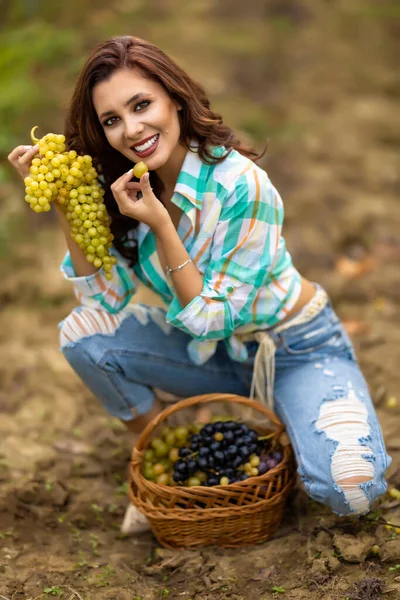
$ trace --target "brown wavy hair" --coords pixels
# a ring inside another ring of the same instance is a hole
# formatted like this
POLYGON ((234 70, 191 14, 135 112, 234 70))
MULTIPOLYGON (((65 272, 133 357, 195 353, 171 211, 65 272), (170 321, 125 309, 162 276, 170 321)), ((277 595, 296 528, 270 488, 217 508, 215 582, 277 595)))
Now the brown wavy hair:
MULTIPOLYGON (((111 230, 114 235, 114 246, 129 262, 132 267, 138 260, 137 247, 127 243, 127 233, 138 226, 138 221, 122 215, 110 189, 110 185, 133 165, 130 160, 110 146, 100 123, 92 101, 92 92, 95 85, 110 78, 114 72, 124 69, 139 69, 141 74, 162 85, 171 97, 181 105, 182 109, 179 113, 180 127, 180 143, 190 150, 190 139, 197 142, 199 156, 203 162, 215 164, 223 161, 233 149, 253 160, 258 160, 265 152, 260 155, 252 148, 241 143, 236 137, 231 128, 224 124, 221 116, 212 111, 209 100, 203 88, 189 77, 186 72, 154 44, 134 36, 117 36, 106 41, 94 49, 81 70, 66 117, 65 130, 67 148, 76 150, 79 154, 90 154, 93 158, 94 165, 103 176, 105 192, 104 201, 112 221, 111 230), (212 148, 216 146, 224 146, 227 152, 219 157, 213 156, 212 148)), ((155 172, 150 172, 150 181, 155 195, 159 198, 163 188, 162 183, 155 172)))

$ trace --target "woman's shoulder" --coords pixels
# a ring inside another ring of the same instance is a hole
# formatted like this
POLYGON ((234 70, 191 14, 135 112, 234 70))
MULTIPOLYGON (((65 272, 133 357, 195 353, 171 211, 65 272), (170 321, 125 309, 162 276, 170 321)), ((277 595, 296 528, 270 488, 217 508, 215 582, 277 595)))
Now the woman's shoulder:
MULTIPOLYGON (((253 181, 258 180, 264 182, 270 181, 267 172, 249 158, 245 156, 233 148, 222 162, 216 164, 213 173, 213 178, 225 188, 230 191, 242 183, 248 185, 252 185, 253 181)), ((215 156, 222 156, 227 153, 225 147, 219 147, 215 149, 215 156)))
MULTIPOLYGON (((266 171, 259 166, 253 161, 236 150, 231 150, 226 158, 221 162, 216 164, 212 171, 212 175, 209 180, 210 191, 217 186, 217 195, 222 204, 226 206, 240 202, 246 199, 257 198, 263 202, 270 203, 274 192, 274 189, 266 171)), ((218 149, 222 156, 223 149, 218 149)))

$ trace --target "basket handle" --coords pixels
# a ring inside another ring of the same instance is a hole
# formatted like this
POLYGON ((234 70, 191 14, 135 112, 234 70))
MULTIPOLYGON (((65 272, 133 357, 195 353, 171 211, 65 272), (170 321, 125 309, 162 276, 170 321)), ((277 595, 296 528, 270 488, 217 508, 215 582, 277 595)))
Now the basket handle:
POLYGON ((145 447, 147 440, 160 423, 166 420, 169 416, 182 409, 187 408, 200 403, 204 404, 217 401, 227 401, 239 404, 243 404, 258 411, 268 418, 273 424, 277 426, 277 435, 281 434, 285 431, 285 427, 272 411, 258 401, 251 400, 247 397, 231 394, 213 393, 215 394, 208 394, 193 396, 180 401, 168 407, 158 414, 145 428, 140 435, 136 444, 133 450, 140 451, 145 447))

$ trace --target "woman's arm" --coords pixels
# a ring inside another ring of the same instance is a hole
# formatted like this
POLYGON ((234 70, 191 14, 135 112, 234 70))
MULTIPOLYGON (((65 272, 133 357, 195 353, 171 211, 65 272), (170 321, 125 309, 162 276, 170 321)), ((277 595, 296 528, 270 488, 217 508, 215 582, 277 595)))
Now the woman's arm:
POLYGON ((112 267, 113 280, 107 280, 103 268, 98 269, 86 260, 84 253, 69 235, 70 226, 60 206, 54 203, 55 210, 66 238, 68 251, 61 266, 61 271, 66 279, 73 284, 76 297, 81 304, 116 314, 126 306, 137 289, 138 285, 137 277, 124 258, 112 247, 109 252, 118 258, 118 263, 112 267))
MULTIPOLYGON (((178 286, 182 300, 192 298, 188 304, 183 305, 177 293, 169 306, 166 318, 169 323, 187 333, 197 340, 219 340, 231 336, 235 329, 247 322, 252 305, 257 293, 269 277, 277 258, 283 219, 283 203, 278 193, 262 171, 254 168, 245 172, 232 184, 232 188, 223 200, 219 220, 213 235, 209 262, 204 273, 203 286, 199 293, 200 282, 193 280, 186 266, 172 280, 178 293, 178 286), (186 290, 182 298, 182 289, 186 290), (193 285, 198 287, 190 289, 193 285)), ((176 247, 165 234, 163 246, 163 250, 170 259, 177 258, 182 259, 184 255, 173 255, 169 245, 176 247)))
MULTIPOLYGON (((188 263, 179 271, 175 271, 170 274, 177 296, 182 307, 184 307, 200 294, 203 288, 203 278, 197 268, 193 263, 188 263)), ((188 253, 179 237, 177 232, 171 220, 170 222, 164 223, 162 227, 158 228, 154 232, 162 247, 168 267, 172 269, 182 264, 191 257, 188 253)))

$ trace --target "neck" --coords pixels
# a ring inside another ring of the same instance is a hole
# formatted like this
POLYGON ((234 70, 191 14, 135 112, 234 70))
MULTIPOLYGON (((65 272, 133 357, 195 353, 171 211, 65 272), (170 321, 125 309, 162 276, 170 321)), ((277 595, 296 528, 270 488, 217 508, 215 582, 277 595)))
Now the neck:
POLYGON ((178 144, 174 152, 169 159, 163 166, 156 170, 157 174, 161 180, 165 190, 169 190, 174 189, 187 152, 186 148, 180 144, 178 144))

